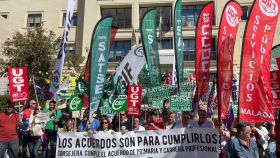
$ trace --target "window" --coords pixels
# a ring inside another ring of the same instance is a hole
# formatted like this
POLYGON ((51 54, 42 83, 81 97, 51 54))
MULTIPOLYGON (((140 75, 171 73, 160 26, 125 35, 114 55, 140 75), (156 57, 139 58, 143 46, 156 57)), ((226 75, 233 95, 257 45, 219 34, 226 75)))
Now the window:
POLYGON ((37 27, 41 26, 42 18, 42 14, 28 14, 27 23, 27 27, 37 27))
MULTIPOLYGON (((195 61, 195 39, 187 39, 185 40, 184 41, 184 61, 195 61)), ((217 59, 217 55, 215 42, 215 38, 213 38, 212 41, 211 55, 210 58, 211 60, 215 60, 217 59)))
POLYGON ((118 27, 121 28, 131 28, 131 8, 110 8, 112 9, 106 8, 102 8, 101 11, 101 15, 102 17, 111 16, 113 17, 113 25, 118 27))
POLYGON ((251 6, 242 6, 243 15, 241 16, 241 20, 248 20, 251 8, 251 6))
POLYGON ((173 43, 172 39, 160 39, 162 40, 158 39, 158 45, 159 49, 173 49, 173 43))
MULTIPOLYGON (((75 11, 75 14, 74 12, 70 22, 71 24, 71 26, 77 26, 77 21, 78 23, 77 19, 78 21, 78 15, 75 11)), ((62 26, 65 26, 66 13, 63 13, 63 17, 62 26)))
POLYGON ((194 27, 196 26, 199 15, 203 7, 203 5, 190 5, 186 6, 183 6, 182 9, 182 26, 185 27, 194 27))
POLYGON ((114 41, 109 56, 109 62, 120 62, 127 54, 131 48, 131 41, 114 41))
POLYGON ((65 55, 68 56, 76 54, 75 53, 76 47, 75 43, 68 43, 67 45, 66 43, 65 50, 65 55))
POLYGON ((6 14, 1 14, 2 17, 6 19, 8 18, 8 15, 6 14))
MULTIPOLYGON (((156 8, 157 12, 156 19, 156 26, 160 26, 158 25, 161 24, 160 31, 162 31, 162 33, 169 32, 173 22, 172 21, 172 8, 168 6, 164 7, 158 7, 156 8)), ((141 7, 140 10, 140 19, 141 21, 144 15, 148 10, 152 9, 152 7, 141 7)))

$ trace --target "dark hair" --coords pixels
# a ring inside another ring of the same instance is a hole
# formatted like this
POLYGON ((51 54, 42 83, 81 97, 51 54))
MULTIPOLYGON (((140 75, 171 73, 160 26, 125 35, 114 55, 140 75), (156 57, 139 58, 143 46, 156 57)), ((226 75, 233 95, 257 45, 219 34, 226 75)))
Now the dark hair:
POLYGON ((49 102, 49 104, 54 103, 52 104, 56 104, 56 101, 52 100, 49 102))
POLYGON ((246 126, 249 126, 249 124, 244 122, 239 122, 236 127, 237 129, 237 134, 241 134, 240 133, 245 131, 246 126))
POLYGON ((104 130, 102 125, 104 120, 106 120, 108 124, 108 130, 113 128, 112 127, 112 126, 108 118, 104 117, 102 118, 101 118, 100 122, 101 124, 99 128, 99 131, 103 131, 104 130))

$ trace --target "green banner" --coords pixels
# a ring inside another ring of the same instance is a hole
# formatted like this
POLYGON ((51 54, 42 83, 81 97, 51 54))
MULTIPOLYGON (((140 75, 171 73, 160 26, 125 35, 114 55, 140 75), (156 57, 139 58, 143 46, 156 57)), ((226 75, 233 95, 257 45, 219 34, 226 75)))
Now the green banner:
POLYGON ((71 95, 70 98, 70 111, 80 111, 82 108, 82 99, 77 96, 73 95, 71 95))
POLYGON ((163 109, 163 101, 161 100, 159 101, 152 101, 151 107, 149 108, 154 109, 163 109))
POLYGON ((194 83, 188 82, 187 83, 183 83, 181 89, 181 95, 191 97, 193 93, 195 85, 194 83))
POLYGON ((173 111, 192 111, 192 101, 191 97, 185 96, 171 96, 169 100, 170 106, 170 110, 173 111))
POLYGON ((156 29, 156 11, 157 10, 153 9, 148 11, 144 14, 141 24, 141 34, 142 42, 144 49, 146 59, 148 67, 150 80, 152 85, 153 86, 157 86, 161 84, 161 78, 160 63, 159 58, 158 45, 156 29))
POLYGON ((182 0, 177 0, 176 5, 175 3, 174 18, 174 28, 175 46, 175 55, 176 59, 175 64, 176 62, 177 81, 178 91, 180 95, 181 89, 180 91, 183 81, 183 77, 184 59, 183 50, 184 50, 183 46, 182 33, 182 22, 181 18, 182 10, 182 0))
POLYGON ((90 80, 89 89, 90 111, 90 115, 97 110, 98 107, 103 94, 104 84, 106 80, 106 75, 108 63, 109 50, 110 44, 111 29, 112 21, 112 17, 105 17, 107 18, 102 18, 96 25, 92 35, 92 36, 90 52, 90 80))
POLYGON ((148 89, 146 95, 148 98, 148 100, 151 104, 153 100, 154 101, 155 101, 167 99, 172 95, 176 93, 176 86, 168 85, 162 85, 164 86, 160 86, 149 88, 148 89))
POLYGON ((101 100, 101 104, 100 111, 101 115, 105 115, 112 114, 112 110, 111 106, 110 106, 108 101, 103 101, 103 99, 101 100))
POLYGON ((117 98, 112 101, 111 102, 111 107, 113 112, 116 112, 127 111, 127 96, 125 95, 119 95, 118 98, 117 98))
POLYGON ((139 77, 139 84, 144 87, 152 87, 149 76, 143 75, 139 75, 138 79, 139 77))

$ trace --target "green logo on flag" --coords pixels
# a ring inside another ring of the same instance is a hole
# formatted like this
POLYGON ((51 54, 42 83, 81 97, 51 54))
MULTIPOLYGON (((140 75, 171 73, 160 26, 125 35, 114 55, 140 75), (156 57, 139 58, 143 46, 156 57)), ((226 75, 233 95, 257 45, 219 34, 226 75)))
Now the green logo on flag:
POLYGON ((127 109, 127 96, 125 95, 120 95, 119 97, 112 102, 112 111, 115 112, 126 111, 127 109))
POLYGON ((101 115, 105 115, 113 113, 112 112, 112 108, 110 106, 108 101, 105 101, 105 103, 104 101, 102 105, 101 103, 100 111, 101 115))
POLYGON ((82 99, 77 96, 72 95, 71 97, 70 95, 70 111, 80 111, 82 108, 82 99))

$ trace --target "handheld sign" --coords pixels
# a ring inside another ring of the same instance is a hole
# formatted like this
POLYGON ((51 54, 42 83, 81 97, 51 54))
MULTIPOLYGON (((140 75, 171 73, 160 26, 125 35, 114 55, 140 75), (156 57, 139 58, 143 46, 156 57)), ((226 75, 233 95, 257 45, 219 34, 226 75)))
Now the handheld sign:
POLYGON ((82 99, 77 96, 72 95, 71 97, 70 95, 70 111, 80 111, 82 108, 82 99))

